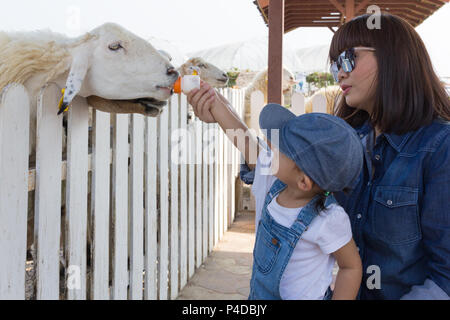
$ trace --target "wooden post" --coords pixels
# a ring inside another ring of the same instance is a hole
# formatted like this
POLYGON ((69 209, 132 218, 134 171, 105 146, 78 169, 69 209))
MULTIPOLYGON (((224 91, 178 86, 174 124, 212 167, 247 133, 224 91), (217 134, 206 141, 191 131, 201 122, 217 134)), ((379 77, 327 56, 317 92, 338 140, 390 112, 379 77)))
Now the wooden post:
POLYGON ((353 0, 346 0, 345 3, 346 20, 345 21, 347 22, 354 18, 355 14, 355 1, 353 0))
POLYGON ((283 63, 282 59, 283 47, 284 23, 284 8, 285 0, 271 0, 269 3, 269 38, 268 69, 268 102, 282 104, 282 67, 283 63))

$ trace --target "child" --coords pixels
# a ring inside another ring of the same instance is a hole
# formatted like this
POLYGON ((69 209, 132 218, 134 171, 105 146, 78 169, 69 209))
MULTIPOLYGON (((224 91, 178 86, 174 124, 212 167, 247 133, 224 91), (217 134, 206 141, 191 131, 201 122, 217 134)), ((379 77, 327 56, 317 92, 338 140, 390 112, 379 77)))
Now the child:
POLYGON ((196 114, 202 121, 218 123, 242 153, 248 166, 256 169, 252 190, 256 201, 256 240, 253 254, 254 259, 249 299, 331 299, 332 266, 336 260, 339 267, 332 299, 355 299, 361 282, 362 270, 360 258, 352 236, 349 218, 330 193, 343 190, 352 186, 356 181, 362 168, 363 154, 361 142, 351 127, 342 119, 326 114, 311 113, 297 117, 285 108, 275 104, 266 105, 260 115, 260 126, 265 132, 270 149, 250 135, 246 126, 236 114, 226 99, 204 82, 200 89, 188 93, 188 99, 196 114), (259 154, 256 166, 250 159, 251 150, 259 154), (238 132, 247 139, 239 139, 238 132))

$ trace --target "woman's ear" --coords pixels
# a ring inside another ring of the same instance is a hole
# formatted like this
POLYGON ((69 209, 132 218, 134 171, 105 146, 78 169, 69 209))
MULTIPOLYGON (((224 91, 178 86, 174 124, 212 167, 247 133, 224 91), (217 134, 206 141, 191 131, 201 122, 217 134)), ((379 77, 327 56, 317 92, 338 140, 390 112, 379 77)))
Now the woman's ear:
POLYGON ((305 174, 302 172, 301 172, 298 178, 297 183, 298 188, 303 191, 311 191, 314 185, 314 183, 311 178, 310 178, 305 174))

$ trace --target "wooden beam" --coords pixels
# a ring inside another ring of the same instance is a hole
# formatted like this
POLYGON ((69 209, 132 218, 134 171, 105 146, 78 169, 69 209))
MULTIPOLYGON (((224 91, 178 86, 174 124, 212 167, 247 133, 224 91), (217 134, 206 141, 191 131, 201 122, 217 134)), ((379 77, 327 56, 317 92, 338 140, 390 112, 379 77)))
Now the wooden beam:
POLYGON ((345 14, 346 18, 345 21, 347 22, 354 18, 355 16, 355 1, 353 0, 345 0, 345 14))
POLYGON ((364 0, 356 7, 355 11, 355 15, 358 15, 360 11, 368 7, 368 6, 371 1, 372 0, 364 0))
POLYGON ((329 2, 335 6, 344 16, 345 14, 345 10, 343 6, 338 2, 336 1, 338 0, 329 0, 329 2))
POLYGON ((270 0, 269 5, 269 31, 268 76, 268 103, 275 103, 282 104, 282 81, 283 49, 284 21, 284 10, 285 0, 270 0))

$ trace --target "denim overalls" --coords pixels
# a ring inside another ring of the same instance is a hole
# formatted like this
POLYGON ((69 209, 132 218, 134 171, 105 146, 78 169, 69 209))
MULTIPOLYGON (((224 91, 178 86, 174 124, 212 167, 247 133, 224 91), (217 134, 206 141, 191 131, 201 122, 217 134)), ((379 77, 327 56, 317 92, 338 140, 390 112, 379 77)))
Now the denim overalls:
MULTIPOLYGON (((303 232, 306 231, 309 225, 318 214, 315 205, 320 196, 315 196, 306 206, 301 209, 295 221, 289 229, 279 224, 272 218, 267 209, 268 204, 287 186, 282 182, 276 179, 267 195, 262 209, 261 220, 259 221, 253 254, 254 260, 250 288, 249 300, 272 300, 281 299, 279 288, 281 278, 295 247, 303 232)), ((336 201, 332 195, 327 197, 325 206, 328 206, 336 201)), ((326 293, 324 299, 331 299, 331 291, 329 287, 326 293)))

